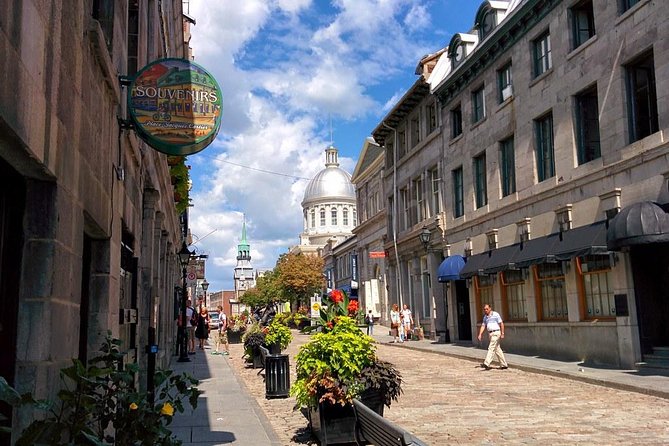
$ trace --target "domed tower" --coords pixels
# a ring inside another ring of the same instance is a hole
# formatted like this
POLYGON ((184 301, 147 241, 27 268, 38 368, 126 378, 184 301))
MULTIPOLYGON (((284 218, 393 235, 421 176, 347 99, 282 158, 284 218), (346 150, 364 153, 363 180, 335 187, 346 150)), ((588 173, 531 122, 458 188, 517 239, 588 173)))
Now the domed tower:
POLYGON ((316 251, 324 246, 330 240, 335 239, 340 242, 351 236, 357 220, 355 189, 351 181, 351 175, 339 167, 338 156, 338 150, 331 145, 325 150, 326 156, 325 169, 321 170, 308 184, 301 204, 303 209, 303 231, 300 235, 300 244, 297 248, 300 252, 316 251))

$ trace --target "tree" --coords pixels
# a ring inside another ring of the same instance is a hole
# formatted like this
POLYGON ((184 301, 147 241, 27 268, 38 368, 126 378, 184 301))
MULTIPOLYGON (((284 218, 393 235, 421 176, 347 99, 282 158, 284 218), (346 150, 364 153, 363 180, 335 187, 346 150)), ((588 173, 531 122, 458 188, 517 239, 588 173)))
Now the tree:
POLYGON ((254 309, 264 307, 269 304, 287 300, 284 297, 285 293, 281 285, 277 279, 278 275, 276 269, 267 272, 262 276, 257 279, 255 287, 245 292, 240 301, 249 307, 254 309))
POLYGON ((324 266, 323 259, 318 256, 313 256, 301 254, 294 254, 290 253, 282 255, 278 260, 275 270, 277 276, 276 280, 292 303, 301 304, 309 304, 309 300, 312 294, 322 291, 324 284, 323 268, 324 266))

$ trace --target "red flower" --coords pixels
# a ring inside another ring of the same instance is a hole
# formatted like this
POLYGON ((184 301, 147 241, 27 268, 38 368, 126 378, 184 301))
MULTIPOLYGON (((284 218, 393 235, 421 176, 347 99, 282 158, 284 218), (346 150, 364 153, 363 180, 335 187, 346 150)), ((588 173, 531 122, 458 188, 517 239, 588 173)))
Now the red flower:
POLYGON ((343 302, 344 298, 343 292, 340 290, 333 290, 330 295, 331 300, 336 304, 340 302, 343 302))
POLYGON ((328 321, 330 322, 326 322, 328 323, 326 324, 329 329, 332 329, 334 325, 332 321, 328 321))
POLYGON ((358 305, 358 301, 356 300, 352 300, 349 302, 348 309, 349 314, 352 314, 358 311, 359 306, 358 305))

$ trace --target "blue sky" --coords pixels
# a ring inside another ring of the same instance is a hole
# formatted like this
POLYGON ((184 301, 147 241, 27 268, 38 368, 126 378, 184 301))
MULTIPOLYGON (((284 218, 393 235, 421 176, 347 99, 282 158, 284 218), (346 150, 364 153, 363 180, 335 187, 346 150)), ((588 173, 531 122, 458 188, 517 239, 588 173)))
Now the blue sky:
POLYGON ((209 255, 206 275, 212 291, 234 288, 232 277, 244 216, 246 220, 253 267, 261 269, 272 269, 279 255, 298 243, 302 225, 301 201, 308 180, 324 167, 324 151, 331 139, 339 150, 341 167, 351 174, 365 139, 418 77, 413 73, 421 57, 445 47, 454 33, 471 30, 480 1, 461 0, 190 0, 188 13, 196 20, 191 42, 196 62, 214 74, 223 91, 222 127, 216 140, 205 150, 188 158, 193 184, 191 195, 190 222, 197 253, 209 255))

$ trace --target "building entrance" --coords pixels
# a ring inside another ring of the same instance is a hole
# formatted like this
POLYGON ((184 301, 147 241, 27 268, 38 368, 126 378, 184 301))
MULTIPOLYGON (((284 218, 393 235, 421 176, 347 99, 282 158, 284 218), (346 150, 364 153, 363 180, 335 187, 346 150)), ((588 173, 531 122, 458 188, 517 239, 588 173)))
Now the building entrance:
MULTIPOLYGON (((23 244, 23 228, 22 224, 25 210, 26 185, 23 177, 7 164, 4 160, 0 159, 0 309, 0 374, 10 385, 14 385, 14 379, 16 363, 17 328, 19 293, 20 285, 23 244)), ((4 403, 0 403, 0 413, 7 418, 1 425, 6 426, 11 426, 12 408, 4 403)), ((4 440, 0 433, 0 444, 4 440)))
POLYGON ((465 280, 457 280, 452 283, 455 283, 456 302, 456 306, 458 329, 458 341, 472 341, 471 320, 469 302, 469 294, 465 280))
POLYGON ((666 315, 669 314, 669 296, 667 292, 669 288, 669 243, 657 243, 648 245, 639 245, 631 247, 631 259, 634 283, 642 354, 652 354, 655 348, 668 346, 666 315))

